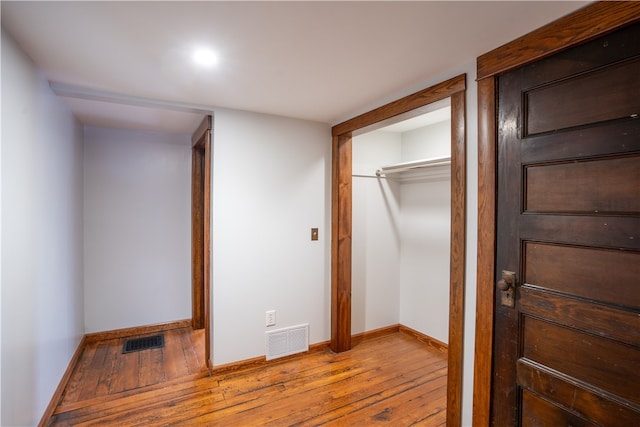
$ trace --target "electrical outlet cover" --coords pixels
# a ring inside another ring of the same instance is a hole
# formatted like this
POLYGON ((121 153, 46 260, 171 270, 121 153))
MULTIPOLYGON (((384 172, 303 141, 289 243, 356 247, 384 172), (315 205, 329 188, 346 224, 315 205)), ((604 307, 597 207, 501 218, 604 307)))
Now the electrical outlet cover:
POLYGON ((266 326, 275 326, 276 322, 276 314, 275 310, 268 310, 270 311, 266 311, 266 326))

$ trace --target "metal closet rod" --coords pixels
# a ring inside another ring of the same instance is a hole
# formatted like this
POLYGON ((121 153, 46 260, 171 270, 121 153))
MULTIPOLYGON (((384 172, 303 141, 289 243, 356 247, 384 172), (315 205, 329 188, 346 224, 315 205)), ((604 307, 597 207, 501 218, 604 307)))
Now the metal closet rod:
POLYGON ((382 167, 376 171, 376 176, 398 173, 414 169, 430 167, 451 164, 451 157, 440 157, 442 158, 437 158, 401 163, 394 165, 386 166, 382 167))
POLYGON ((352 174, 352 177, 367 178, 387 178, 382 176, 376 175, 356 174, 352 174))

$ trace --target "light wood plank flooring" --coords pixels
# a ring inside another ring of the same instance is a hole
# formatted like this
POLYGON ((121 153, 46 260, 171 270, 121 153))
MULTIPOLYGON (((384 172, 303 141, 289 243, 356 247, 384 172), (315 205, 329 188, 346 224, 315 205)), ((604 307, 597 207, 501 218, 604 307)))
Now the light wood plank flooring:
POLYGON ((326 350, 248 368, 209 375, 203 369, 204 340, 201 333, 185 328, 165 332, 165 348, 120 355, 124 339, 108 340, 88 345, 81 358, 50 424, 55 426, 80 425, 153 426, 167 425, 274 426, 309 426, 326 425, 349 426, 384 424, 396 426, 444 426, 446 418, 446 389, 447 355, 401 331, 360 342, 349 352, 335 354, 326 350))

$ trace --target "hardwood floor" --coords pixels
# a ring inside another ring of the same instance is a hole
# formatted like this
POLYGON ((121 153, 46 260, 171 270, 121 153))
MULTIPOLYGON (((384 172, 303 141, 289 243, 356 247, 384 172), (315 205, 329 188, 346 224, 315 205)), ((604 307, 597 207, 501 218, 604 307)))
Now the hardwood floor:
POLYGON ((193 331, 190 327, 164 331, 165 347, 124 354, 122 352, 124 342, 131 337, 110 339, 88 343, 66 388, 60 406, 100 397, 117 394, 161 383, 204 371, 204 330, 193 331))
POLYGON ((204 339, 203 334, 184 328, 165 332, 165 347, 120 355, 124 339, 107 340, 90 344, 83 353, 50 423, 54 426, 82 425, 153 426, 165 425, 280 426, 306 426, 329 425, 350 426, 380 424, 399 426, 444 426, 446 421, 446 390, 447 354, 420 341, 410 334, 398 332, 360 342, 349 352, 335 354, 328 350, 319 351, 258 366, 212 374, 203 370, 204 339))

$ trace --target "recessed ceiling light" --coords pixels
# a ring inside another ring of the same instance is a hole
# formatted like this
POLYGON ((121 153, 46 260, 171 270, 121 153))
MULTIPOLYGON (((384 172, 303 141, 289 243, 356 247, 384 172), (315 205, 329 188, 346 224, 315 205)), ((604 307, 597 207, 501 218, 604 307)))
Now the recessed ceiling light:
POLYGON ((193 55, 193 59, 195 63, 201 66, 206 67, 211 67, 215 66, 218 62, 218 58, 217 54, 213 51, 209 49, 197 49, 193 55))

